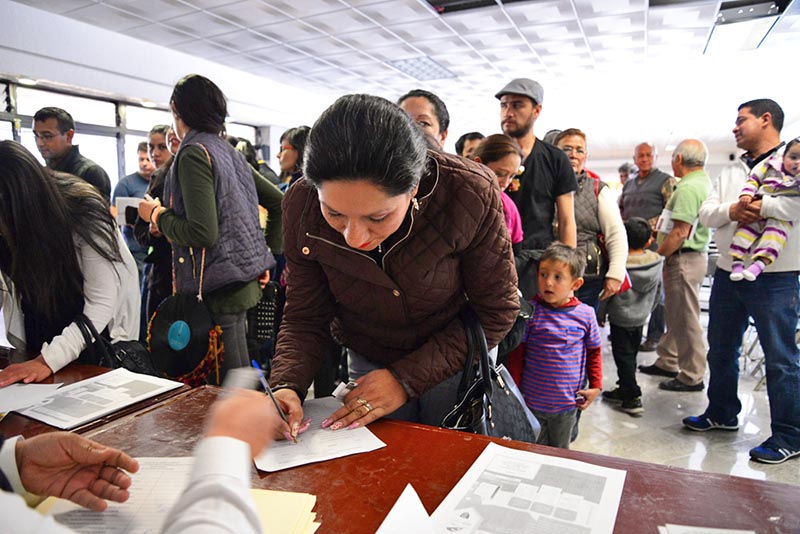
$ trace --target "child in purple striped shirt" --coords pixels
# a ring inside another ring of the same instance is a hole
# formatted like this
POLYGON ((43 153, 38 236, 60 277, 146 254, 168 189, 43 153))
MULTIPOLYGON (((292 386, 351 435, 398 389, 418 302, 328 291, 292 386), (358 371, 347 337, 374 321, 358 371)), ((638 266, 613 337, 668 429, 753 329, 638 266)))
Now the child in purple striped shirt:
MULTIPOLYGON (((737 229, 729 248, 733 261, 730 279, 734 281, 746 280, 754 281, 763 270, 767 266, 777 259, 786 242, 787 235, 793 227, 794 222, 770 217, 747 224, 741 224, 737 229), (749 254, 752 261, 751 265, 745 269, 744 262, 749 254)), ((742 189, 739 198, 739 204, 745 208, 749 203, 766 195, 776 196, 781 195, 800 196, 800 139, 796 138, 788 143, 782 156, 774 155, 755 167, 742 189)))
POLYGON ((601 343, 594 309, 575 298, 574 293, 583 283, 584 257, 571 247, 557 242, 550 245, 539 260, 538 275, 538 294, 531 302, 535 309, 528 322, 524 339, 525 351, 521 389, 527 405, 541 423, 541 433, 536 443, 568 449, 573 425, 576 418, 576 409, 585 410, 600 393, 602 386, 602 370, 601 343), (583 389, 584 379, 588 375, 589 387, 583 389))

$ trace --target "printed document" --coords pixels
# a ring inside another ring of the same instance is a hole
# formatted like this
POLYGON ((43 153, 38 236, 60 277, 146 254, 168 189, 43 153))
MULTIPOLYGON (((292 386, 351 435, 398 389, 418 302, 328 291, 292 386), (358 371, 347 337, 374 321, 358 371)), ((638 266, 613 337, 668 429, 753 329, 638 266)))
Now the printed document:
POLYGON ((435 523, 435 532, 480 532, 486 534, 513 532, 534 532, 538 534, 609 534, 613 531, 626 473, 620 470, 606 468, 578 461, 537 454, 508 448, 491 442, 431 516, 435 523))
POLYGON ((29 384, 15 383, 0 389, 0 413, 4 413, 12 411, 19 410, 41 403, 45 399, 56 391, 63 384, 29 384))
POLYGON ((276 441, 255 460, 257 468, 263 471, 273 472, 297 466, 375 450, 387 446, 365 426, 351 430, 343 429, 336 431, 321 428, 321 422, 343 405, 332 396, 320 399, 313 399, 303 403, 304 417, 312 419, 312 423, 307 431, 299 435, 297 444, 287 440, 276 441))
POLYGON ((68 430, 98 419, 104 416, 141 401, 181 387, 182 383, 152 376, 134 373, 121 367, 110 372, 62 387, 39 404, 20 411, 19 413, 58 428, 68 430))

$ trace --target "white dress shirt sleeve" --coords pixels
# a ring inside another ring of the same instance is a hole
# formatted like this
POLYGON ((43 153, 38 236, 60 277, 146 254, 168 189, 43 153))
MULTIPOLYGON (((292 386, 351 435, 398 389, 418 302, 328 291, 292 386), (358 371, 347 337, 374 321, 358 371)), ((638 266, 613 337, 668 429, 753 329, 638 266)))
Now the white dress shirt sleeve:
POLYGON ((260 534, 262 530, 255 506, 250 494, 250 481, 252 465, 249 445, 243 441, 227 437, 211 437, 201 440, 195 451, 195 462, 189 483, 183 493, 170 511, 162 529, 164 534, 189 533, 195 534, 216 533, 247 534, 260 534))

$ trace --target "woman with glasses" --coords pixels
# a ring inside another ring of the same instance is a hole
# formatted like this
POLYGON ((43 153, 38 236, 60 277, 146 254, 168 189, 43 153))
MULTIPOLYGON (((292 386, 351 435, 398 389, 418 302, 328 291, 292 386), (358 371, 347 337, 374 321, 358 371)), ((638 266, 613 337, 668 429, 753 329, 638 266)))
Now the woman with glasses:
POLYGON ((578 248, 586 254, 587 268, 584 276, 585 282, 576 295, 581 301, 596 308, 601 300, 605 300, 618 292, 625 275, 625 265, 627 257, 627 236, 618 207, 607 185, 587 172, 585 165, 588 154, 587 150, 586 135, 579 129, 571 128, 561 132, 555 139, 555 145, 567 154, 578 181, 578 189, 575 194, 575 215, 577 228, 578 248))
POLYGON ((291 422, 292 435, 299 431, 303 415, 302 400, 323 357, 329 331, 348 350, 349 378, 358 384, 345 398, 344 406, 320 423, 333 430, 360 427, 384 416, 437 425, 454 406, 460 373, 464 367, 468 340, 458 314, 467 301, 480 318, 490 348, 497 345, 513 325, 519 309, 513 257, 496 180, 486 168, 459 157, 427 149, 423 133, 400 107, 382 98, 366 95, 348 95, 339 99, 323 113, 311 129, 305 153, 305 177, 289 189, 284 200, 284 252, 289 273, 285 311, 273 363, 271 383, 291 422))
POLYGON ((8 337, 15 347, 35 356, 28 361, 11 364, 0 373, 0 387, 17 382, 39 382, 78 358, 87 345, 75 319, 83 313, 99 331, 113 342, 136 340, 139 335, 140 302, 137 267, 110 213, 108 203, 93 186, 75 176, 44 169, 29 151, 16 142, 3 140, 0 144, 0 309, 3 313, 8 337))
POLYGON ((308 126, 299 126, 301 127, 291 128, 282 134, 280 140, 280 149, 277 157, 279 161, 281 174, 282 183, 280 187, 284 191, 303 176, 303 157, 308 136, 310 129, 308 126))

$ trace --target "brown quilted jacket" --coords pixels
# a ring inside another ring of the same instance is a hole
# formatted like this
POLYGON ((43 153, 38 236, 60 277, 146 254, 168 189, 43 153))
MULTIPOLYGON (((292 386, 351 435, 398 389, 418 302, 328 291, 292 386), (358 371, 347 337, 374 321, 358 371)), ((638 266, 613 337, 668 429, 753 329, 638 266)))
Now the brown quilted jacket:
POLYGON ((348 247, 341 235, 324 221, 314 186, 307 180, 298 181, 288 191, 283 202, 284 251, 289 275, 285 311, 278 338, 271 379, 273 386, 292 387, 303 399, 322 358, 328 328, 342 345, 389 369, 413 398, 420 395, 465 367, 466 340, 458 312, 468 299, 480 318, 490 347, 497 345, 512 326, 518 313, 517 277, 496 179, 486 167, 456 156, 429 152, 428 167, 417 193, 419 209, 411 207, 394 240, 390 239, 380 265, 365 253, 348 247))

